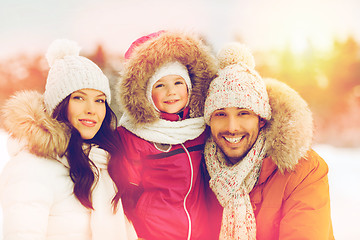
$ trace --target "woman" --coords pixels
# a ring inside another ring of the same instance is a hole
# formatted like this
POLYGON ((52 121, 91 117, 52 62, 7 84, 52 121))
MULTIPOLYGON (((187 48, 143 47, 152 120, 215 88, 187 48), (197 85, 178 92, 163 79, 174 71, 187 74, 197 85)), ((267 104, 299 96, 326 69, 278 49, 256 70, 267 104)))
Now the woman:
POLYGON ((112 201, 117 190, 120 194, 124 190, 127 179, 125 171, 118 173, 117 180, 123 182, 116 190, 107 170, 107 164, 109 160, 119 157, 117 138, 115 134, 116 118, 109 105, 111 99, 108 79, 96 65, 87 58, 79 56, 79 49, 76 43, 68 40, 57 40, 50 46, 46 57, 51 68, 49 72, 44 95, 31 91, 21 92, 12 97, 3 107, 4 126, 10 136, 9 145, 10 160, 5 167, 0 179, 0 198, 3 209, 4 239, 68 239, 84 240, 95 239, 136 239, 136 232, 124 216, 121 200, 113 206, 112 201))

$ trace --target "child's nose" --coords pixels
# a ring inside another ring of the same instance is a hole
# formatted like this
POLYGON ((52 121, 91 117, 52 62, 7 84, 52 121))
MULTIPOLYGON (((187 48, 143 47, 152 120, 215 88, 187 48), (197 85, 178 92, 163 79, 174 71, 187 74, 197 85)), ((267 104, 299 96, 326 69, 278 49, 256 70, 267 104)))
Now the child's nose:
POLYGON ((171 95, 176 93, 175 88, 175 86, 169 86, 168 89, 168 95, 171 95))

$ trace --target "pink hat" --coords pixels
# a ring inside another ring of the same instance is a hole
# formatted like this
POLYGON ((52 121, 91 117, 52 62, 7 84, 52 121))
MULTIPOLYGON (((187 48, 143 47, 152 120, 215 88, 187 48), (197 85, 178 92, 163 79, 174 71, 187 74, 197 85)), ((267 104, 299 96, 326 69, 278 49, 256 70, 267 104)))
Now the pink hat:
POLYGON ((162 30, 159 30, 161 31, 155 32, 150 34, 139 38, 132 43, 129 48, 126 52, 125 54, 125 58, 126 60, 130 58, 135 48, 140 45, 147 41, 160 35, 166 31, 162 30))
MULTIPOLYGON (((181 62, 174 60, 176 61, 169 62, 159 67, 154 74, 148 81, 146 89, 146 96, 148 100, 154 107, 156 111, 159 111, 154 103, 151 95, 152 93, 152 88, 155 83, 160 79, 165 76, 170 75, 177 75, 181 77, 185 80, 188 90, 189 99, 187 104, 189 103, 191 92, 192 84, 189 75, 188 70, 181 62)), ((125 60, 130 59, 135 49, 147 41, 157 37, 166 32, 165 30, 160 30, 160 31, 149 34, 145 36, 139 38, 133 42, 125 54, 125 60)))

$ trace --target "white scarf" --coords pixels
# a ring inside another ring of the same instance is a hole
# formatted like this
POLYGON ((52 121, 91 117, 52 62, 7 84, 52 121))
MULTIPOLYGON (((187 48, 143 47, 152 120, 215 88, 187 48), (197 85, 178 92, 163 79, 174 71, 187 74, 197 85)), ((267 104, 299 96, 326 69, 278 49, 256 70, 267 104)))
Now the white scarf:
POLYGON ((111 201, 115 193, 115 187, 112 180, 109 175, 107 169, 108 158, 109 154, 104 150, 95 146, 92 146, 88 157, 93 161, 99 171, 99 175, 95 186, 92 193, 92 202, 94 210, 91 211, 91 220, 92 240, 124 240, 137 239, 135 231, 131 223, 127 219, 124 214, 121 201, 119 201, 118 208, 114 214, 111 201))
POLYGON ((234 165, 228 165, 226 158, 223 153, 211 137, 206 142, 204 153, 206 162, 210 177, 210 186, 223 208, 222 227, 221 225, 220 239, 228 240, 233 239, 256 239, 256 223, 254 214, 250 200, 249 194, 256 183, 260 173, 262 161, 265 156, 265 146, 264 148, 265 139, 264 134, 260 131, 257 140, 251 149, 241 161, 234 165))
POLYGON ((134 134, 143 139, 151 142, 167 144, 180 144, 193 139, 198 138, 205 129, 205 122, 203 117, 191 118, 179 121, 170 121, 162 119, 157 120, 156 122, 139 126, 137 125, 124 113, 120 120, 120 125, 121 125, 134 134))

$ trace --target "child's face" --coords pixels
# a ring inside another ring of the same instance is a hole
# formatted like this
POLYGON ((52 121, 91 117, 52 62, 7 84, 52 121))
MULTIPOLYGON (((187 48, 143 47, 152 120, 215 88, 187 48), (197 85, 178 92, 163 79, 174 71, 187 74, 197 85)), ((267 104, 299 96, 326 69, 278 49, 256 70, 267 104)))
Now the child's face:
POLYGON ((186 105, 188 100, 188 91, 187 86, 185 80, 181 77, 177 75, 167 75, 158 80, 153 86, 152 91, 152 98, 155 105, 161 112, 172 113, 177 113, 183 109, 186 105))

